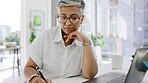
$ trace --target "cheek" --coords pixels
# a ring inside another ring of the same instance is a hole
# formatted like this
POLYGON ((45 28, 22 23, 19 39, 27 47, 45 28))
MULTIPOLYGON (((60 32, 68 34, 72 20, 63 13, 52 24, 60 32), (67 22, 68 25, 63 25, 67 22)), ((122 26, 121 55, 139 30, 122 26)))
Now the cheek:
POLYGON ((76 27, 74 28, 77 28, 77 30, 80 26, 80 24, 78 24, 74 26, 76 27))

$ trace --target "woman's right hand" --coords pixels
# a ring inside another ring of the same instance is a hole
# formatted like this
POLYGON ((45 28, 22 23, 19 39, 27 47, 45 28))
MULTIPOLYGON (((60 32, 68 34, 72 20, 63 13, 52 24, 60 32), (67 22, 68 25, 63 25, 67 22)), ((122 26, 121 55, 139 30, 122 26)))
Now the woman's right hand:
MULTIPOLYGON (((31 79, 29 83, 47 83, 40 77, 35 77, 31 79)), ((52 81, 47 79, 46 79, 48 83, 52 83, 52 81)))

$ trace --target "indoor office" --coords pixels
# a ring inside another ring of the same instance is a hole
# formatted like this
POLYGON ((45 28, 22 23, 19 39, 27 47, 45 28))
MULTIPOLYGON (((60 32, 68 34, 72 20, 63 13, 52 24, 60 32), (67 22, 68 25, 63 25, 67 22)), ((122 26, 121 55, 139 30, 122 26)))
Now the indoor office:
MULTIPOLYGON (((85 35, 90 38, 93 44, 89 42, 93 47, 93 51, 95 55, 95 59, 97 64, 98 72, 94 78, 98 78, 100 76, 110 72, 120 72, 129 73, 129 70, 133 71, 131 64, 137 65, 134 68, 138 66, 139 69, 136 71, 144 70, 144 73, 138 75, 143 75, 139 80, 143 80, 143 83, 148 83, 148 74, 147 70, 148 66, 148 11, 148 0, 83 0, 85 3, 84 16, 82 24, 81 23, 79 27, 78 32, 85 35), (144 62, 139 65, 137 60, 144 62)), ((2 0, 0 3, 0 8, 1 12, 0 17, 0 83, 23 83, 27 80, 24 76, 24 68, 29 58, 30 47, 36 38, 46 30, 51 29, 55 27, 60 26, 59 15, 58 7, 57 6, 60 0, 12 0, 14 1, 8 0, 2 0)), ((88 80, 81 76, 76 76, 68 78, 58 78, 51 81, 54 83, 80 83, 84 82, 88 80)), ((67 17, 69 23, 72 23, 70 18, 67 17)), ((62 64, 66 63, 64 58, 62 64)), ((57 51, 60 50, 57 46, 57 51)), ((57 57, 57 62, 60 57, 57 57)), ((97 81, 93 83, 99 83, 97 81)), ((87 83, 91 83, 93 82, 85 82, 87 83)), ((38 53, 42 54, 39 51, 38 53)), ((88 43, 85 45, 89 45, 88 43)), ((41 49, 40 47, 37 48, 41 49)), ((134 79, 137 77, 133 78, 134 79)), ((131 83, 133 82, 128 82, 131 83)))

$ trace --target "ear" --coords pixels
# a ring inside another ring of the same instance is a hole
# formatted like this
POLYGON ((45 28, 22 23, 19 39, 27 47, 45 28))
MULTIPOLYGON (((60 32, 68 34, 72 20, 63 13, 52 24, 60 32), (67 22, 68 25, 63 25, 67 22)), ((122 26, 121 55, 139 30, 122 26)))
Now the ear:
POLYGON ((84 19, 84 15, 81 16, 80 24, 82 24, 84 19))

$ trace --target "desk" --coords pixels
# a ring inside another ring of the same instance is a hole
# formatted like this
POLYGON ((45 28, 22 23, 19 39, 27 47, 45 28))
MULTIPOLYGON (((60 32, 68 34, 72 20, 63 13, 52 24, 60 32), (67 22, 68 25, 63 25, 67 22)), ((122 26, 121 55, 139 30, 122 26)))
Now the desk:
POLYGON ((20 77, 20 72, 19 65, 20 67, 19 61, 18 50, 22 47, 17 46, 15 47, 1 47, 0 50, 13 50, 14 51, 13 64, 13 73, 14 75, 15 62, 15 55, 17 55, 17 62, 18 74, 20 77))
MULTIPOLYGON (((123 60, 123 68, 121 69, 113 70, 112 68, 111 61, 98 61, 98 66, 99 64, 98 68, 99 72, 95 77, 101 76, 101 75, 106 73, 115 71, 116 72, 122 72, 127 73, 131 63, 131 59, 133 58, 128 57, 124 57, 123 60)), ((53 80, 53 83, 80 83, 85 81, 88 80, 80 76, 76 76, 78 77, 66 78, 60 78, 53 80)), ((148 83, 148 72, 147 72, 144 79, 143 78, 143 83, 148 83)))

